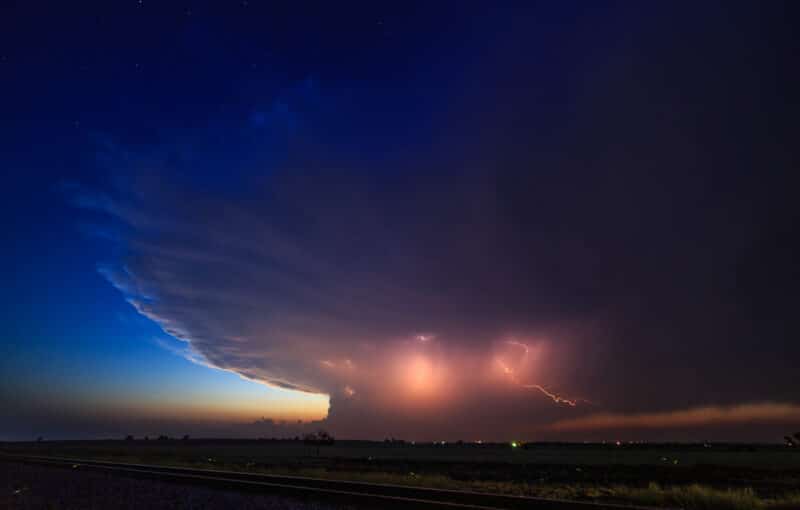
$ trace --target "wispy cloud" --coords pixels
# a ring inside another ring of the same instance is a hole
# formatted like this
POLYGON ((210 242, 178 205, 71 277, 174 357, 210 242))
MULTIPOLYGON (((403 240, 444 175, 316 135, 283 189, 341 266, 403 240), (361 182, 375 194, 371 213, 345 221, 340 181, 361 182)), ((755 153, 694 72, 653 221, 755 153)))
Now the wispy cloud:
POLYGON ((559 420, 550 425, 549 429, 557 431, 569 431, 619 429, 645 429, 692 428, 725 425, 791 423, 800 423, 800 404, 764 402, 727 406, 705 406, 679 410, 651 413, 599 413, 580 417, 559 420))

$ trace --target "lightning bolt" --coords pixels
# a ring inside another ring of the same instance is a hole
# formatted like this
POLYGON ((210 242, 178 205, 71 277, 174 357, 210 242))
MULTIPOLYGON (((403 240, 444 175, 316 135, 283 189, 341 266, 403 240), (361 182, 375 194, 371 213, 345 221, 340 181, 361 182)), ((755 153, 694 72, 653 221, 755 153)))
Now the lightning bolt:
POLYGON ((513 340, 509 340, 505 342, 510 345, 516 346, 522 348, 524 351, 523 360, 526 358, 529 353, 530 349, 527 344, 513 340))
POLYGON ((573 407, 577 407, 577 401, 566 398, 553 393, 549 391, 540 385, 536 384, 531 384, 529 385, 522 385, 523 388, 534 389, 538 390, 556 403, 563 404, 573 407))
MULTIPOLYGON (((540 384, 525 384, 520 381, 513 368, 509 366, 499 358, 496 361, 502 371, 509 379, 513 384, 522 388, 536 390, 540 392, 552 400, 554 403, 567 405, 571 407, 576 407, 579 401, 570 399, 554 393, 548 390, 540 384)), ((530 349, 526 344, 511 340, 506 342, 511 345, 517 346, 523 349, 523 355, 519 363, 523 364, 529 353, 530 349)))

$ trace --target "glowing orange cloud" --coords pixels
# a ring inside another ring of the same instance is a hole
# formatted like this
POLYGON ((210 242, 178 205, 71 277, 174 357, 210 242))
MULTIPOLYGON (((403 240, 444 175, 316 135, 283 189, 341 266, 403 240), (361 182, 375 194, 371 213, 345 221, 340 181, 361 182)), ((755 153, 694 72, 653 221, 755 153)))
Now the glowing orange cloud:
POLYGON ((550 430, 566 431, 608 429, 639 429, 670 428, 759 423, 800 423, 800 405, 792 404, 764 402, 731 406, 710 406, 655 413, 636 413, 632 414, 612 413, 594 414, 578 418, 559 420, 549 426, 550 430))
POLYGON ((424 352, 409 352, 398 354, 394 361, 393 379, 397 389, 395 394, 403 396, 407 404, 416 406, 435 403, 444 399, 451 399, 455 397, 450 386, 453 381, 449 378, 449 372, 448 368, 458 364, 459 360, 444 358, 424 352))
MULTIPOLYGON (((421 427, 427 420, 447 428, 437 420, 452 413, 474 412, 476 400, 501 402, 505 399, 526 399, 526 392, 539 401, 531 404, 577 407, 578 401, 551 390, 545 381, 556 381, 559 375, 558 364, 553 363, 554 349, 546 340, 521 337, 514 339, 507 337, 487 342, 484 348, 463 348, 456 340, 443 337, 433 332, 413 332, 388 340, 341 346, 317 345, 308 372, 314 376, 315 382, 334 403, 330 406, 345 411, 334 412, 330 427, 362 427, 363 418, 357 418, 361 412, 373 413, 382 419, 380 426, 386 428, 405 422, 421 427)), ((503 412, 518 414, 509 405, 503 412)))
POLYGON ((433 368, 430 361, 426 358, 422 356, 415 356, 409 363, 407 375, 408 384, 411 390, 416 393, 420 393, 430 391, 433 383, 433 368))

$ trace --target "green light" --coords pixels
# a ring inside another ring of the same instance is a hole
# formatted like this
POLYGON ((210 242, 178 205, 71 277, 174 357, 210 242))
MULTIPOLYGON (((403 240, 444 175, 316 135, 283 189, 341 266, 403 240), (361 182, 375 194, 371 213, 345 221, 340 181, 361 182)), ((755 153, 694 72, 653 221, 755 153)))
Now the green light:
POLYGON ((515 441, 511 442, 511 444, 512 448, 516 448, 518 447, 518 443, 515 441))

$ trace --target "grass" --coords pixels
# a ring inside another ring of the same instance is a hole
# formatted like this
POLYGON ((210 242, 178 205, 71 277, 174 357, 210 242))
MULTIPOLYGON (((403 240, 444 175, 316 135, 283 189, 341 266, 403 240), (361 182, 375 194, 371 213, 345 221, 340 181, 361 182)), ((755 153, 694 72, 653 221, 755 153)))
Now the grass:
POLYGON ((764 508, 764 503, 751 488, 732 490, 718 490, 695 484, 682 487, 671 487, 663 488, 658 484, 652 483, 646 488, 639 488, 619 487, 615 489, 615 494, 622 499, 640 504, 651 506, 684 508, 694 510, 716 509, 735 510, 748 510, 764 508))
POLYGON ((800 508, 800 494, 786 495, 777 498, 767 499, 759 497, 752 488, 720 490, 696 484, 687 486, 663 487, 656 483, 652 483, 646 488, 615 487, 613 491, 614 497, 623 501, 650 506, 682 508, 688 510, 761 510, 796 509, 800 508))
MULTIPOLYGON (((769 498, 760 496, 752 488, 730 489, 720 489, 697 484, 665 487, 653 482, 645 488, 622 486, 606 486, 590 484, 545 484, 535 483, 473 480, 467 481, 457 480, 443 475, 410 473, 406 475, 387 473, 331 473, 324 470, 303 470, 290 474, 322 478, 352 480, 376 483, 419 486, 434 488, 477 491, 490 493, 585 501, 604 501, 689 510, 800 510, 800 493, 779 495, 769 498)), ((272 471, 273 474, 289 474, 272 471)))
MULTIPOLYGON (((457 490, 468 490, 488 493, 583 501, 599 501, 688 510, 800 510, 800 494, 786 494, 769 497, 761 497, 752 488, 730 489, 720 489, 698 484, 665 487, 653 482, 646 487, 612 486, 572 483, 568 484, 534 483, 510 481, 458 480, 442 474, 419 473, 359 472, 328 471, 322 468, 288 468, 272 467, 263 469, 238 465, 217 464, 212 466, 201 466, 212 469, 257 472, 270 474, 300 476, 337 480, 359 481, 373 483, 402 485, 457 490)), ((197 463, 168 462, 172 465, 184 465, 188 467, 198 467, 197 463)))
POLYGON ((377 443, 343 441, 319 450, 305 446, 301 442, 194 440, 190 441, 117 441, 45 442, 41 444, 6 443, 0 450, 13 452, 165 465, 346 480, 573 500, 614 502, 691 510, 800 510, 800 452, 769 445, 628 445, 620 447, 608 445, 565 445, 543 444, 527 449, 511 448, 507 445, 389 446, 377 443))

